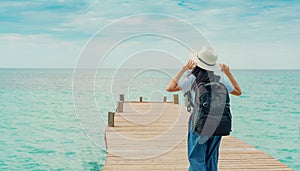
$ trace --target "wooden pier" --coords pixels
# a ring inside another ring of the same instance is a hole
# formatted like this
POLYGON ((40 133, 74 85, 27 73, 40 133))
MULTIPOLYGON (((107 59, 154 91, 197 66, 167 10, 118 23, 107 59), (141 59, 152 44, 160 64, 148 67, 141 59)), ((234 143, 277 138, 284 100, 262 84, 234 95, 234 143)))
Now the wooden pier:
MULTIPOLYGON (((184 171, 188 170, 189 164, 187 158, 187 126, 189 114, 183 106, 178 104, 178 95, 174 95, 174 102, 168 102, 165 96, 163 102, 144 102, 141 96, 139 102, 124 102, 124 96, 121 94, 117 112, 109 112, 108 121, 108 126, 105 133, 105 139, 107 151, 107 156, 105 165, 102 171, 164 171, 171 170, 184 171)), ((226 136, 222 138, 219 161, 219 171, 226 171, 255 170, 263 171, 286 170, 292 171, 292 169, 265 153, 231 136, 226 136)))

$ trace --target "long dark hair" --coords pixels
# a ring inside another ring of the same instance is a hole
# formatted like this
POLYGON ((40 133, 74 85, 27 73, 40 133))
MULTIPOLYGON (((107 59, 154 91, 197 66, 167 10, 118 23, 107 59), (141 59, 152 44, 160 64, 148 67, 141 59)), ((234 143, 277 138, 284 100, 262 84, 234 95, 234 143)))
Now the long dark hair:
POLYGON ((191 74, 193 74, 196 78, 195 80, 197 84, 199 84, 203 82, 206 83, 214 82, 215 81, 219 81, 220 77, 220 76, 215 75, 214 72, 215 71, 209 71, 204 69, 197 66, 191 71, 190 75, 191 74))

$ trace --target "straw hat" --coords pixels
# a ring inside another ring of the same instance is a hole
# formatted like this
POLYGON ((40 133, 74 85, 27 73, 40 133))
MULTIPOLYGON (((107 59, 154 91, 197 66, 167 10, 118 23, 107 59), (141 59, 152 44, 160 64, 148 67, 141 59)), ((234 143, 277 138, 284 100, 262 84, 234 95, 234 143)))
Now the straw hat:
POLYGON ((205 69, 211 71, 217 71, 219 70, 219 66, 217 64, 218 54, 214 48, 207 46, 203 46, 199 52, 192 52, 190 55, 190 59, 196 62, 199 67, 203 69, 205 69))

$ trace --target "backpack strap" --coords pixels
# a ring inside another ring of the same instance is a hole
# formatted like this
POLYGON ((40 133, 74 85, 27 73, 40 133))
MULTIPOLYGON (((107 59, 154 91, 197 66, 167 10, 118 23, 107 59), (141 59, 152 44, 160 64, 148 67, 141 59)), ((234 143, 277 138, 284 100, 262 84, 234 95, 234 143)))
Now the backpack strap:
MULTIPOLYGON (((189 112, 191 111, 191 107, 195 108, 194 107, 194 105, 191 93, 191 91, 187 91, 184 95, 185 96, 187 96, 188 102, 186 108, 187 106, 187 111, 189 112)), ((203 83, 202 81, 198 86, 195 80, 194 83, 192 85, 192 89, 198 88, 203 85, 204 87, 205 85, 204 81, 203 83)))
POLYGON ((191 107, 194 107, 194 105, 192 101, 192 98, 191 93, 192 92, 188 91, 183 95, 186 96, 187 96, 188 102, 187 106, 185 107, 187 107, 187 111, 190 112, 191 111, 191 107))

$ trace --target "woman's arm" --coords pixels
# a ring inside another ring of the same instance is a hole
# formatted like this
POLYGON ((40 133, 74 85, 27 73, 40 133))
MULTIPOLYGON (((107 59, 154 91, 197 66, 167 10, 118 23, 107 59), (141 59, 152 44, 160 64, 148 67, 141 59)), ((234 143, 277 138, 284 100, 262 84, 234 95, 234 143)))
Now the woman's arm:
POLYGON ((190 60, 189 60, 187 64, 181 68, 179 72, 177 73, 173 79, 171 79, 166 89, 166 91, 171 92, 180 91, 181 89, 181 88, 178 83, 179 79, 181 78, 185 71, 195 68, 196 64, 194 61, 190 60))
POLYGON ((233 86, 234 88, 234 90, 230 93, 237 96, 240 96, 242 93, 242 91, 239 85, 235 79, 230 71, 230 70, 229 66, 225 65, 226 64, 221 64, 220 66, 222 70, 228 78, 233 86))

